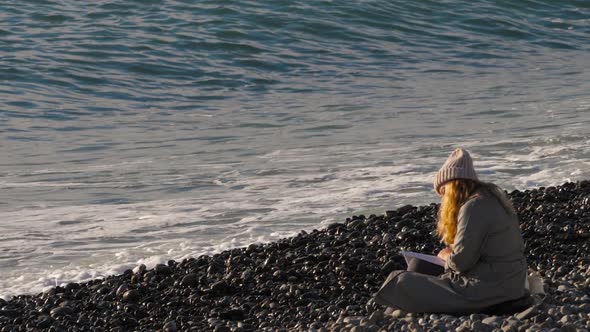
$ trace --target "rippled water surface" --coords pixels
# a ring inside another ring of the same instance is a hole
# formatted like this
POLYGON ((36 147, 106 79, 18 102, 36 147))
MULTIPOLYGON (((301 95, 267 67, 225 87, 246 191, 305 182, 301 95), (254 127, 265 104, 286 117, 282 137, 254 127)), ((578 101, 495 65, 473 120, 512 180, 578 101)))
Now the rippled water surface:
POLYGON ((0 263, 0 296, 41 291, 44 287, 116 273, 139 263, 155 263, 283 237, 303 229, 313 229, 353 214, 381 213, 404 204, 426 204, 437 200, 431 188, 432 175, 456 145, 471 150, 481 178, 494 181, 510 191, 590 178, 590 56, 590 4, 586 1, 255 1, 151 1, 0 1, 0 263))

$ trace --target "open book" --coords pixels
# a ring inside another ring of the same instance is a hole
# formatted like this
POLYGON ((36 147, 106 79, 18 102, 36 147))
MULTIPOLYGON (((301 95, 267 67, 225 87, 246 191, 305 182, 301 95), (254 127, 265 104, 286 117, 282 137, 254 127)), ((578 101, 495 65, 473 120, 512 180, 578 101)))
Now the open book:
POLYGON ((430 263, 444 267, 445 265, 445 261, 438 257, 433 255, 424 254, 415 252, 406 251, 402 251, 401 253, 404 258, 405 259, 407 264, 409 264, 410 259, 413 258, 426 261, 430 263))

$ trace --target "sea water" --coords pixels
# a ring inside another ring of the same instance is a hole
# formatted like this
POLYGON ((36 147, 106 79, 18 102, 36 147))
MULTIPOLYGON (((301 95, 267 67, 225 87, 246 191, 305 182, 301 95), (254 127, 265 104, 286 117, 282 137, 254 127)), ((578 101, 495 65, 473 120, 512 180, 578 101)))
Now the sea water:
POLYGON ((587 1, 524 0, 520 1, 282 1, 171 1, 40 1, 2 2, 0 15, 0 297, 39 292, 48 287, 115 274, 142 263, 151 265, 276 239, 323 226, 355 214, 378 214, 405 204, 427 204, 438 200, 432 189, 432 177, 454 147, 462 146, 471 151, 480 177, 510 190, 553 185, 590 178, 590 43, 590 6, 587 1))

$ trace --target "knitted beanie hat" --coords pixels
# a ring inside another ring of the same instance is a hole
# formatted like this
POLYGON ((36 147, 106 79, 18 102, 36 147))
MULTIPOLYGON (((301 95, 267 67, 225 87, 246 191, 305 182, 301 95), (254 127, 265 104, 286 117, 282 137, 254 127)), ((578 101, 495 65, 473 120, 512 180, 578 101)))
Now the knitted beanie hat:
POLYGON ((478 181, 477 175, 473 166, 472 160, 468 152, 461 148, 456 148, 450 155, 439 171, 435 174, 434 183, 434 188, 437 193, 442 196, 440 189, 444 183, 454 179, 468 179, 478 181))

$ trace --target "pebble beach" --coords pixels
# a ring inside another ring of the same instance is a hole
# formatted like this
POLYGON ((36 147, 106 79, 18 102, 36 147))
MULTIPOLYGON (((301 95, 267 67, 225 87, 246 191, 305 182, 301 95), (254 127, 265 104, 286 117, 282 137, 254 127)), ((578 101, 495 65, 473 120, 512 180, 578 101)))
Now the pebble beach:
POLYGON ((530 270, 538 272, 543 277, 545 296, 536 296, 534 304, 525 310, 509 315, 474 314, 455 316, 435 313, 411 314, 372 304, 369 300, 391 271, 406 268, 399 251, 404 250, 434 253, 443 247, 435 240, 434 231, 438 204, 422 206, 407 205, 383 215, 356 215, 322 229, 302 232, 295 236, 264 244, 252 244, 245 247, 157 265, 152 270, 140 265, 119 275, 53 288, 40 294, 16 296, 9 300, 0 300, 0 331, 167 331, 392 331, 589 331, 590 325, 590 181, 567 182, 559 186, 519 191, 515 190, 509 193, 519 215, 530 270))

